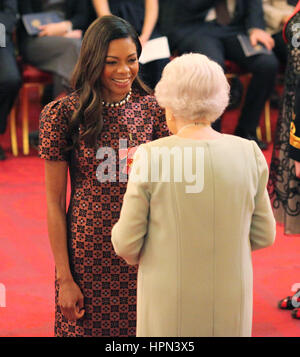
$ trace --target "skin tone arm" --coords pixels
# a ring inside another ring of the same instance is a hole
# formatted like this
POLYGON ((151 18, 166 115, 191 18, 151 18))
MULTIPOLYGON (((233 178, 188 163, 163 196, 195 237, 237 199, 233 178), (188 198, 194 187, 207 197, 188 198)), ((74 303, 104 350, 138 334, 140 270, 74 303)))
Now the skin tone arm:
POLYGON ((84 298, 78 286, 74 281, 70 269, 67 245, 66 210, 67 171, 68 172, 67 162, 63 162, 51 161, 45 160, 45 177, 47 201, 47 207, 48 229, 50 243, 54 257, 57 275, 57 279, 59 284, 59 293, 58 304, 60 305, 63 315, 69 320, 76 320, 81 318, 84 314, 83 305, 84 307, 84 298))
POLYGON ((109 6, 108 0, 93 0, 93 5, 95 10, 98 17, 104 16, 111 15, 110 9, 109 6))
POLYGON ((300 162, 299 161, 295 161, 295 167, 296 175, 299 179, 300 177, 300 162))
POLYGON ((45 25, 40 26, 39 29, 40 31, 38 35, 39 37, 54 36, 62 37, 77 38, 81 38, 82 36, 82 31, 80 30, 72 30, 72 23, 69 21, 61 21, 63 22, 56 23, 52 23, 45 25))
MULTIPOLYGON (((142 30, 141 34, 139 38, 142 45, 144 45, 149 39, 152 33, 157 21, 159 12, 159 5, 158 0, 145 0, 145 16, 142 30)), ((107 15, 111 15, 111 13, 108 0, 93 0, 93 4, 97 15, 99 17, 107 15)))
POLYGON ((158 19, 159 11, 159 5, 158 0, 145 0, 145 15, 144 22, 141 34, 139 39, 140 39, 141 44, 144 45, 149 39, 153 31, 158 19))
POLYGON ((50 36, 63 36, 72 29, 72 23, 69 21, 61 21, 63 22, 53 23, 52 23, 45 25, 40 26, 40 30, 39 37, 50 36))

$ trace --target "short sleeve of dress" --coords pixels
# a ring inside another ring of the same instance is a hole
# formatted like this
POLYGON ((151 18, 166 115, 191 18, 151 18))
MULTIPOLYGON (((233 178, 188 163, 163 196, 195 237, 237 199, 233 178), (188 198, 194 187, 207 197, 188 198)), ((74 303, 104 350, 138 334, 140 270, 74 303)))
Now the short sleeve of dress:
POLYGON ((40 116, 39 133, 39 157, 47 160, 60 161, 68 161, 68 156, 65 150, 68 144, 67 140, 68 124, 63 108, 62 100, 58 100, 50 103, 43 109, 40 116))

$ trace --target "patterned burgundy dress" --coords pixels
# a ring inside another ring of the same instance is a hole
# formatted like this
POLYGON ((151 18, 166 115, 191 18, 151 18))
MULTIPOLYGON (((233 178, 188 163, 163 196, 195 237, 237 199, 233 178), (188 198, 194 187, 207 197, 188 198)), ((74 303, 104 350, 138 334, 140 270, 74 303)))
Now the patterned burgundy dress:
POLYGON ((59 337, 116 336, 135 336, 136 330, 136 292, 137 268, 128 265, 115 255, 111 242, 111 228, 118 220, 124 194, 126 190, 126 181, 120 179, 119 166, 119 139, 127 140, 128 147, 134 147, 161 137, 169 135, 163 111, 158 105, 154 97, 148 95, 144 96, 133 90, 131 98, 127 103, 117 108, 104 108, 104 126, 99 138, 99 148, 108 147, 116 153, 115 160, 110 160, 110 164, 116 167, 114 179, 102 183, 98 176, 100 163, 107 161, 106 157, 100 157, 99 152, 96 159, 97 149, 87 147, 83 141, 80 142, 80 148, 72 151, 68 155, 64 151, 68 141, 66 135, 69 121, 74 110, 78 106, 79 100, 75 93, 47 105, 42 112, 40 122, 40 157, 47 160, 62 160, 68 162, 71 181, 71 196, 67 214, 68 244, 71 270, 75 281, 79 286, 84 296, 85 314, 83 318, 74 322, 70 322, 64 318, 57 303, 58 293, 58 285, 56 281, 56 301, 55 336, 59 337))

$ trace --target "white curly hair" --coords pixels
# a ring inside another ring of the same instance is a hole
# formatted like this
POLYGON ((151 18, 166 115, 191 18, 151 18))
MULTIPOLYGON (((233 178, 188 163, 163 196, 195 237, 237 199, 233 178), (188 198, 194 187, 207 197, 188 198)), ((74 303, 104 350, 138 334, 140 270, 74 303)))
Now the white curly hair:
POLYGON ((155 89, 155 95, 159 104, 163 108, 169 108, 173 113, 175 117, 192 120, 201 119, 205 119, 212 122, 222 115, 229 102, 230 87, 223 70, 221 66, 204 55, 194 53, 190 53, 177 57, 173 60, 164 68, 161 79, 155 89))

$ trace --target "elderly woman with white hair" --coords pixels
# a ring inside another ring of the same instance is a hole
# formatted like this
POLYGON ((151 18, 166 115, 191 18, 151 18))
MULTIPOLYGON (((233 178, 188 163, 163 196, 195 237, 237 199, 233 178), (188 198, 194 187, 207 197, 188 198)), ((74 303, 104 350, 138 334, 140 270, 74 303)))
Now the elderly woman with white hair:
POLYGON ((229 88, 226 78, 221 67, 202 54, 187 54, 173 60, 165 67, 162 77, 155 90, 158 102, 166 111, 167 124, 174 135, 141 145, 136 152, 131 171, 119 221, 113 228, 112 241, 116 253, 130 264, 139 264, 137 302, 137 336, 157 337, 180 336, 251 336, 252 320, 253 281, 251 251, 272 245, 275 238, 275 222, 266 188, 268 169, 264 156, 255 142, 230 135, 220 134, 212 129, 211 123, 221 115, 228 104, 229 88))

